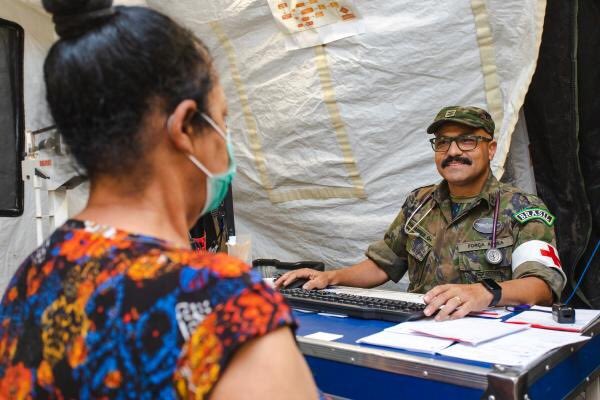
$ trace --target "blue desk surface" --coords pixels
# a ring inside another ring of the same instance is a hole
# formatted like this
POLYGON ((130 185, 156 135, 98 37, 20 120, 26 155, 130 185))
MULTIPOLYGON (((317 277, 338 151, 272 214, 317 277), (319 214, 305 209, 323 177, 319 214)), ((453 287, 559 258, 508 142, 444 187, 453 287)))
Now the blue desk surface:
MULTIPOLYGON (((401 375, 372 368, 327 359, 310 355, 306 357, 320 388, 325 392, 353 399, 394 398, 426 398, 430 399, 445 398, 475 399, 483 396, 484 390, 465 387, 418 377, 401 375)), ((600 369, 600 335, 597 335, 580 349, 556 365, 533 382, 529 377, 525 390, 530 398, 559 399, 564 398, 586 378, 600 369)), ((424 354, 356 343, 357 339, 380 331, 395 324, 390 322, 326 316, 313 313, 294 312, 299 324, 297 335, 302 336, 318 332, 324 332, 344 335, 334 342, 354 345, 360 352, 360 348, 374 348, 428 359, 451 361, 458 364, 482 367, 491 370, 490 364, 458 359, 437 355, 424 354)), ((326 347, 328 342, 323 342, 326 347)))

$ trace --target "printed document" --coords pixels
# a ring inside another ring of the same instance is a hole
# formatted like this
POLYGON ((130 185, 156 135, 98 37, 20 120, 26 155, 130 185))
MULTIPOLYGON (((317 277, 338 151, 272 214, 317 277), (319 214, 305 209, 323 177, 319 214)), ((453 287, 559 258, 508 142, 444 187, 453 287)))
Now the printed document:
POLYGON ((432 319, 427 319, 407 322, 385 329, 394 332, 405 331, 407 328, 413 331, 431 336, 467 343, 475 345, 523 330, 529 327, 526 325, 506 324, 497 320, 478 318, 471 318, 467 317, 461 319, 439 322, 432 319))
POLYGON ((455 341, 447 339, 443 339, 417 334, 398 333, 386 330, 377 333, 357 340, 357 343, 362 343, 399 349, 433 354, 451 345, 455 341))
POLYGON ((453 357, 495 364, 502 364, 512 366, 526 366, 540 358, 553 349, 566 345, 588 340, 591 338, 575 333, 537 329, 527 329, 501 338, 474 346, 459 343, 438 352, 440 354, 453 357))
POLYGON ((268 0, 272 14, 277 24, 285 34, 286 44, 286 50, 292 50, 320 45, 359 34, 365 32, 365 27, 362 18, 354 4, 354 0, 268 0))
POLYGON ((528 324, 533 327, 538 328, 577 332, 581 332, 600 316, 600 310, 575 309, 575 323, 571 324, 558 323, 552 318, 552 307, 533 306, 530 311, 524 311, 513 317, 508 319, 506 322, 528 324))

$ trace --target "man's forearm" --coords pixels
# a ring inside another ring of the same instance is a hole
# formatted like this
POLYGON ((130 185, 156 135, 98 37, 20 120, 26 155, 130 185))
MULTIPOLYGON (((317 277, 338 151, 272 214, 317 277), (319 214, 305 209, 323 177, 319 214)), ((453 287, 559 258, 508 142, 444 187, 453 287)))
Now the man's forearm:
POLYGON ((329 271, 326 273, 330 274, 330 284, 337 285, 360 287, 368 288, 377 286, 382 284, 389 280, 388 275, 371 260, 367 258, 363 261, 350 267, 329 271))
POLYGON ((502 297, 498 305, 511 305, 526 304, 551 305, 553 298, 552 292, 548 285, 542 279, 535 277, 527 277, 523 278, 511 280, 499 283, 502 288, 502 297))

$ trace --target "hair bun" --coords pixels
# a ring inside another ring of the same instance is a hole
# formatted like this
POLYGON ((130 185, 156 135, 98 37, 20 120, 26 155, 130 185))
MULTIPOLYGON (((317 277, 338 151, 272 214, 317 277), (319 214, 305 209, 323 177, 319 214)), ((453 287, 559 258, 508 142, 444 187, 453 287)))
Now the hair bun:
POLYGON ((112 0, 42 0, 43 5, 46 10, 54 16, 60 16, 58 17, 68 16, 106 9, 111 7, 113 2, 112 0))
POLYGON ((47 11, 53 15, 53 20, 57 34, 62 38, 69 38, 78 36, 94 28, 114 15, 115 11, 112 7, 113 0, 42 0, 42 4, 47 11))

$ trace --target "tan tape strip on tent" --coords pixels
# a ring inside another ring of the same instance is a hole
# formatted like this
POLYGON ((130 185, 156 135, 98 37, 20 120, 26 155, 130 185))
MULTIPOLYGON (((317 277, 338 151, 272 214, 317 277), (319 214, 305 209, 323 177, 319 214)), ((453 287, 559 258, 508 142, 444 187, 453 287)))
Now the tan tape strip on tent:
POLYGON ((496 123, 496 128, 495 133, 500 132, 504 115, 502 94, 500 88, 496 65, 495 52, 493 37, 485 0, 471 0, 471 6, 475 21, 476 35, 479 48, 484 79, 484 85, 488 110, 496 123))
MULTIPOLYGON (((508 100, 512 106, 512 112, 510 115, 505 127, 505 136, 502 141, 498 141, 498 147, 492 164, 495 176, 500 179, 505 172, 504 165, 510 149, 512 139, 512 135, 519 116, 519 111, 523 105, 527 92, 537 65, 537 61, 542 38, 544 20, 546 5, 546 0, 538 0, 535 16, 535 45, 536 51, 527 72, 527 79, 523 80, 520 86, 515 88, 514 96, 508 100)), ((480 12, 487 21, 487 11, 485 8, 484 0, 472 0, 472 7, 477 27, 477 17, 480 12)), ((483 53, 482 54, 482 64, 485 64, 483 53)), ((489 100, 488 95, 488 104, 491 107, 489 100)), ((479 40, 479 32, 478 34, 478 42, 479 40)))
POLYGON ((265 159, 260 140, 258 136, 256 122, 253 117, 249 102, 249 99, 237 65, 237 58, 232 44, 218 22, 211 22, 210 25, 226 53, 228 60, 233 83, 238 93, 250 144, 250 149, 253 154, 262 185, 267 192, 269 198, 271 197, 272 187, 266 168, 265 159))
MULTIPOLYGON (((504 116, 502 105, 503 104, 497 72, 492 32, 485 0, 471 0, 471 6, 475 21, 476 33, 480 51, 486 98, 490 113, 496 122, 496 133, 500 132, 504 116)), ((509 99, 513 107, 511 115, 506 123, 504 137, 498 143, 498 147, 492 164, 495 176, 500 179, 505 172, 504 165, 510 149, 512 134, 518 119, 519 111, 522 106, 537 64, 537 59, 541 42, 546 4, 546 0, 538 0, 535 18, 536 40, 536 47, 537 51, 528 71, 528 78, 515 89, 516 93, 514 99, 509 99)))
POLYGON ((317 46, 316 62, 322 87, 324 100, 335 131, 338 143, 341 148, 344 159, 344 164, 349 174, 353 187, 321 187, 285 190, 274 189, 268 175, 262 146, 258 133, 258 129, 251 109, 247 92, 239 71, 237 59, 233 45, 219 23, 215 21, 210 23, 211 28, 217 37, 227 55, 233 83, 238 93, 250 143, 250 149, 253 154, 262 185, 266 192, 271 202, 276 203, 298 200, 340 198, 366 198, 366 193, 354 159, 350 144, 335 98, 331 74, 323 46, 317 46))
POLYGON ((354 188, 354 196, 363 199, 367 198, 364 190, 364 186, 357 167, 350 144, 349 138, 336 101, 333 80, 324 45, 315 47, 317 69, 321 83, 324 101, 326 105, 337 140, 343 155, 344 163, 354 188))

